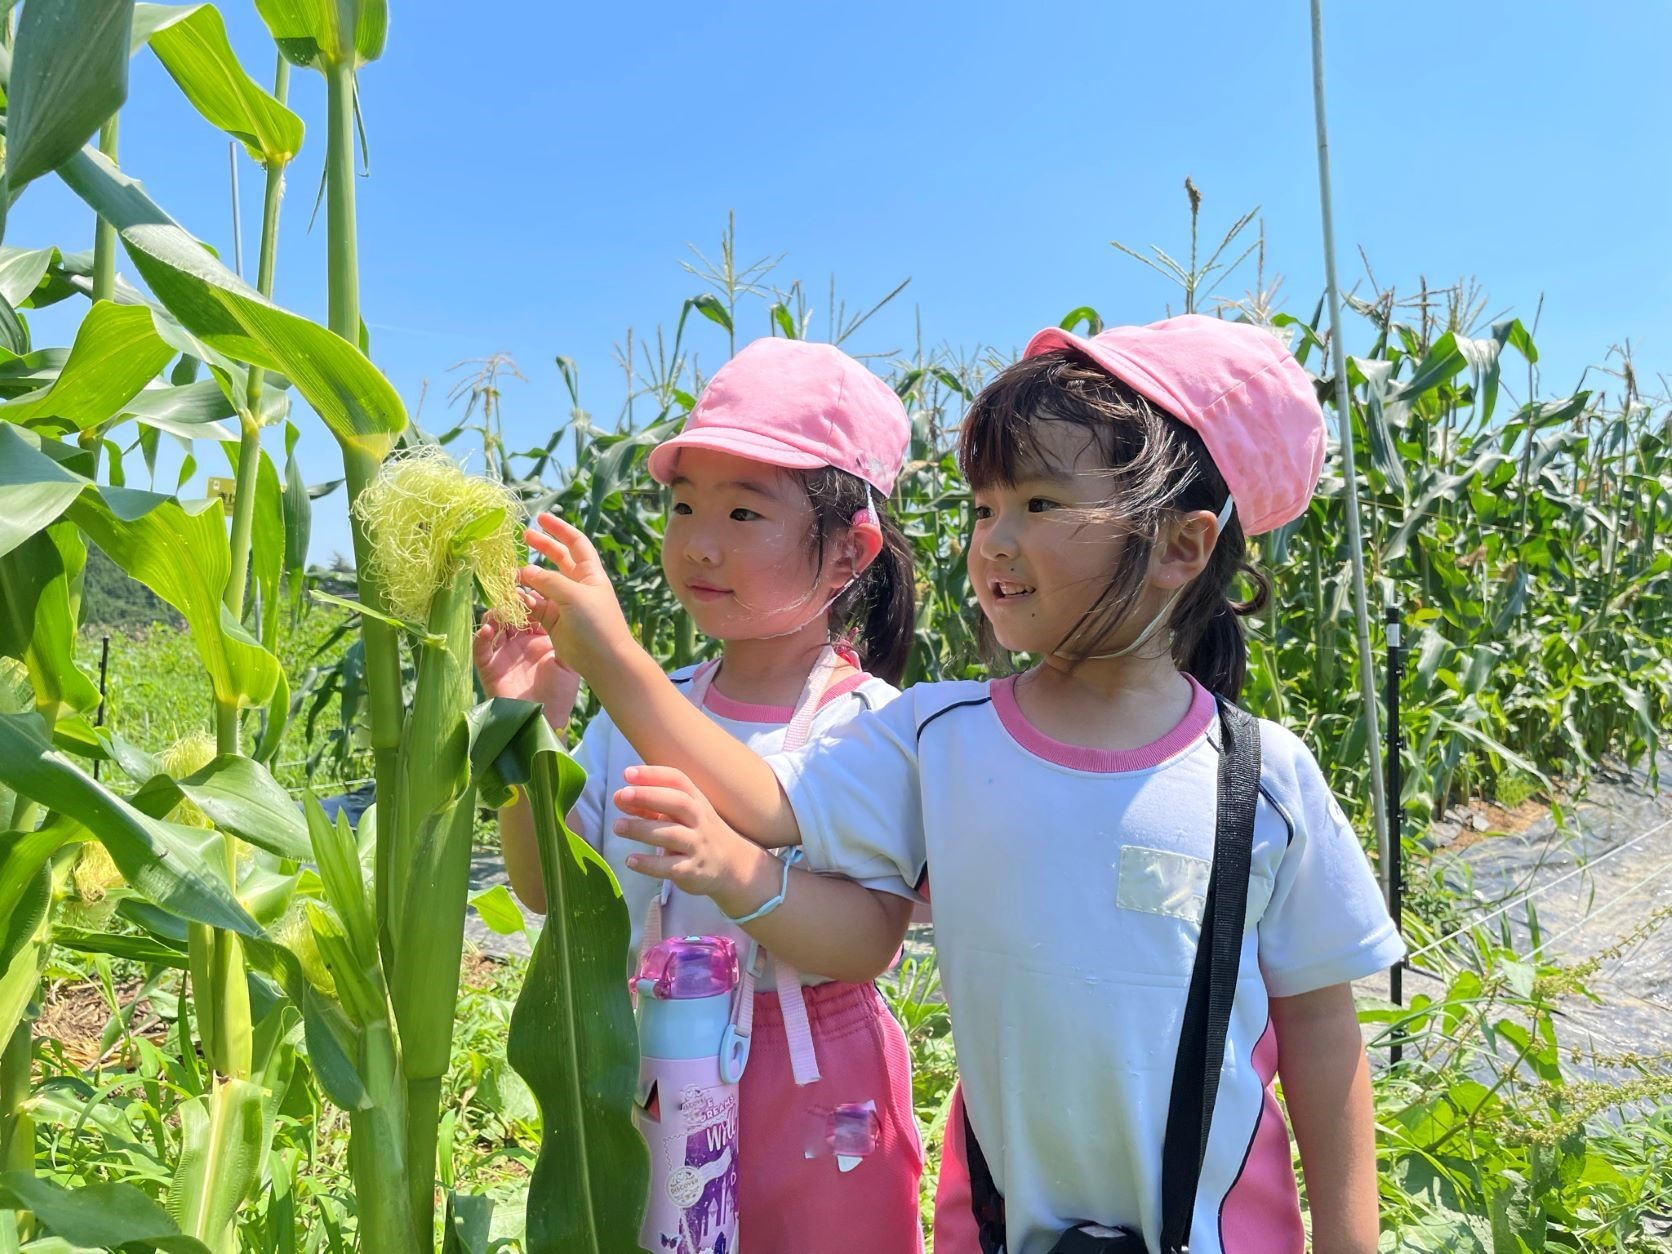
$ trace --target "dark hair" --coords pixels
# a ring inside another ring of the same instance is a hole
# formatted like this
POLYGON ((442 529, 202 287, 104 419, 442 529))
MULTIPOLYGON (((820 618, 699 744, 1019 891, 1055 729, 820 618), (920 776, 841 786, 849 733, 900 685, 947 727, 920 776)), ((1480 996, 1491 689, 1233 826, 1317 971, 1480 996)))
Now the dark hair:
MULTIPOLYGON (((1060 644, 1089 654, 1132 614, 1142 593, 1150 554, 1169 516, 1203 509, 1217 514, 1229 493, 1226 484, 1196 432, 1109 374, 1067 350, 1022 359, 1001 373, 978 395, 965 418, 959 449, 960 468, 973 489, 1015 483, 1049 463, 1041 438, 1048 424, 1063 423, 1087 432, 1108 471, 1109 487, 1105 506, 1089 512, 1089 521, 1115 527, 1124 540, 1105 590, 1060 644)), ((1265 577, 1246 561, 1246 540, 1234 511, 1201 574, 1176 598, 1168 618, 1173 662, 1210 690, 1237 700, 1246 676, 1247 651, 1239 618, 1264 608, 1270 587, 1265 577), (1235 600, 1232 586, 1240 571, 1255 585, 1249 601, 1235 600)))
POLYGON ((915 585, 913 551, 897 523, 886 513, 886 500, 872 492, 868 498, 866 484, 854 475, 833 467, 793 472, 813 508, 812 544, 818 569, 822 569, 828 539, 850 527, 857 512, 870 501, 882 531, 883 546, 877 557, 828 609, 832 634, 847 637, 868 671, 896 686, 903 679, 915 633, 915 585))

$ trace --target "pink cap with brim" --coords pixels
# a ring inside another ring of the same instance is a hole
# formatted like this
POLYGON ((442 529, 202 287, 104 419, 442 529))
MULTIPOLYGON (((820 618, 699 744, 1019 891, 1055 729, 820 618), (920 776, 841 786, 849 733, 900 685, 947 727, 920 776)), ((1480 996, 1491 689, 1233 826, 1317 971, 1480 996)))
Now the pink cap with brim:
POLYGON ((1191 314, 1147 325, 1112 328, 1086 340, 1056 327, 1042 330, 1027 344, 1025 358, 1061 349, 1082 355, 1171 415, 1197 431, 1228 487, 1245 535, 1255 535, 1278 528, 1304 513, 1319 480, 1326 451, 1325 423, 1311 377, 1279 339, 1256 325, 1191 314))
POLYGON ((707 448, 788 469, 813 469, 830 466, 856 475, 885 497, 891 492, 909 447, 910 425, 903 404, 891 388, 859 362, 829 344, 766 337, 748 344, 714 375, 699 398, 679 435, 657 446, 648 457, 649 472, 658 483, 671 483, 680 449, 707 448))

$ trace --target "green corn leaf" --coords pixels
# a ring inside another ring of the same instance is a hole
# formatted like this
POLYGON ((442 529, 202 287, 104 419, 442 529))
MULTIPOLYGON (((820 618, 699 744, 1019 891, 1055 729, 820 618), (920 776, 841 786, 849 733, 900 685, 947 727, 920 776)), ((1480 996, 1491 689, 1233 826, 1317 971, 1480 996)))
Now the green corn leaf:
POLYGON ((8 302, 0 297, 0 354, 8 353, 20 355, 28 353, 32 347, 28 325, 19 315, 16 309, 8 302))
MULTIPOLYGON (((237 417, 237 411, 220 384, 213 380, 200 380, 182 385, 175 384, 148 386, 133 396, 122 408, 122 414, 185 439, 212 438, 235 441, 238 437, 236 430, 218 425, 221 420, 237 417)), ((283 419, 289 408, 288 394, 281 389, 264 385, 259 420, 264 426, 270 421, 283 419)))
POLYGON ((519 907, 503 883, 492 887, 472 898, 470 902, 485 925, 496 934, 504 936, 523 934, 527 929, 527 923, 519 907))
POLYGON ((69 861, 59 851, 86 838, 79 826, 57 816, 37 831, 0 833, 0 1040, 9 1040, 39 989, 40 977, 53 939, 52 906, 68 873, 69 861))
POLYGON ((50 915, 54 884, 51 866, 44 860, 37 865, 13 907, 14 913, 6 922, 7 937, 0 945, 0 1029, 5 1034, 0 1038, 9 1041, 38 992, 50 941, 50 915))
POLYGON ((464 1194, 448 1191, 442 1254, 488 1254, 493 1247, 491 1233, 493 1198, 481 1195, 464 1194))
MULTIPOLYGON (((205 1061, 216 1074, 236 1076, 247 1075, 251 1064, 251 1027, 249 989, 239 938, 228 932, 194 924, 188 929, 188 960, 199 1035, 205 1061)), ((213 841, 217 848, 222 844, 218 837, 213 841)))
POLYGON ((324 889, 325 899, 341 922, 357 960, 363 963, 371 961, 377 950, 377 931, 371 902, 366 892, 357 844, 343 814, 335 825, 328 819, 316 798, 310 793, 303 797, 303 810, 314 858, 324 889))
POLYGON ((72 584, 85 566, 85 546, 77 529, 61 522, 31 536, 0 558, 0 655, 18 659, 26 667, 37 707, 53 724, 76 713, 94 709, 99 703, 98 688, 77 665, 75 636, 77 613, 72 596, 72 584))
POLYGON ((387 34, 387 10, 385 0, 257 0, 256 6, 283 54, 296 65, 323 69, 323 64, 363 64, 375 60, 382 54, 387 34))
POLYGON ((225 1247, 238 1206, 257 1180, 261 1163, 263 1094, 260 1087, 245 1080, 218 1079, 212 1092, 176 1106, 181 1120, 181 1151, 168 1196, 168 1213, 183 1232, 215 1248, 225 1247))
POLYGON ((277 650, 277 635, 281 617, 278 611, 280 581, 285 564, 286 532, 283 501, 284 491, 275 465, 265 450, 261 450, 256 482, 256 501, 252 526, 249 577, 260 598, 262 643, 271 653, 277 650))
POLYGON ((188 955, 183 949, 152 936, 135 936, 104 932, 91 932, 56 924, 52 931, 51 939, 54 946, 74 952, 92 954, 106 954, 149 966, 159 966, 182 970, 188 968, 188 955))
POLYGON ((282 501, 284 524, 284 574, 288 581, 290 597, 293 607, 299 607, 304 588, 304 575, 311 535, 311 500, 295 454, 295 448, 299 432, 294 424, 287 422, 285 434, 286 457, 282 501))
POLYGON ((165 1248, 175 1254, 210 1254, 204 1244, 184 1237, 165 1211, 134 1186, 125 1184, 97 1184, 74 1190, 20 1171, 0 1174, 0 1207, 30 1211, 46 1231, 69 1242, 72 1246, 111 1249, 142 1243, 139 1248, 165 1248))
POLYGON ((221 601, 231 569, 223 509, 218 499, 183 503, 175 498, 128 489, 87 490, 67 513, 115 563, 182 613, 220 705, 229 707, 265 705, 273 695, 279 671, 279 661, 233 619, 221 601))
POLYGON ((142 187, 96 152, 85 148, 60 167, 60 176, 84 201, 115 226, 132 261, 160 301, 190 334, 235 360, 278 372, 288 378, 344 445, 381 461, 407 422, 400 399, 385 377, 352 345, 318 325, 278 307, 223 266, 146 195, 142 187))
POLYGON ((214 500, 183 503, 172 497, 116 487, 100 488, 48 454, 50 445, 10 425, 0 425, 0 555, 8 552, 24 538, 15 532, 32 523, 38 529, 60 513, 81 528, 116 564, 182 613, 208 674, 217 700, 224 707, 264 705, 273 695, 279 674, 279 661, 230 617, 221 601, 230 572, 230 557, 222 506, 214 500))
MULTIPOLYGON (((87 838, 77 825, 57 817, 39 830, 0 832, 0 965, 9 960, 41 921, 25 903, 36 890, 35 882, 41 870, 59 850, 87 838)), ((44 912, 44 900, 39 907, 44 912)))
POLYGON ((304 1035, 307 1046, 309 1063, 325 1094, 339 1108, 350 1112, 370 1109, 371 1100, 358 1071, 359 1033, 340 1008, 309 986, 302 995, 304 1035))
POLYGON ((198 771, 179 780, 160 774, 151 779, 130 799, 135 807, 155 819, 166 815, 183 799, 193 802, 218 829, 278 856, 299 861, 314 856, 305 819, 288 794, 263 765, 241 755, 223 754, 198 771))
POLYGON ((605 1252, 635 1248, 649 1181, 648 1150, 632 1119, 638 1064, 637 1039, 624 976, 630 922, 616 882, 605 861, 562 822, 583 786, 584 773, 564 754, 534 703, 494 700, 472 710, 472 764, 485 796, 502 797, 513 787, 525 788, 531 801, 549 909, 511 1023, 507 1052, 512 1066, 530 1085, 542 1113, 543 1141, 530 1183, 526 1247, 533 1254, 561 1251, 605 1252))
POLYGON ((74 345, 59 377, 46 388, 0 404, 0 419, 25 424, 48 420, 73 430, 85 430, 109 422, 161 371, 173 355, 173 349, 158 335, 149 308, 98 301, 78 327, 74 345))
POLYGON ((12 49, 10 78, 6 88, 8 108, 6 175, 13 197, 27 184, 76 154, 126 99, 132 0, 54 0, 24 8, 12 49))
POLYGON ((74 451, 54 441, 46 441, 9 424, 0 423, 0 556, 10 552, 30 536, 42 530, 59 517, 87 486, 89 481, 67 463, 76 461, 74 451))
POLYGON ((145 897, 178 916, 252 937, 261 931, 196 846, 205 833, 154 820, 105 789, 52 747, 39 715, 0 715, 0 780, 16 792, 82 824, 104 844, 129 884, 145 897))
POLYGON ((61 250, 51 247, 31 250, 7 246, 0 248, 0 293, 11 306, 21 308, 33 296, 52 266, 62 258, 61 250))
POLYGON ((253 160, 270 167, 284 167, 299 151, 304 133, 301 119, 260 86, 244 70, 231 47, 220 13, 210 4, 177 8, 143 4, 136 6, 135 35, 144 29, 152 50, 193 105, 214 126, 241 141, 253 160))

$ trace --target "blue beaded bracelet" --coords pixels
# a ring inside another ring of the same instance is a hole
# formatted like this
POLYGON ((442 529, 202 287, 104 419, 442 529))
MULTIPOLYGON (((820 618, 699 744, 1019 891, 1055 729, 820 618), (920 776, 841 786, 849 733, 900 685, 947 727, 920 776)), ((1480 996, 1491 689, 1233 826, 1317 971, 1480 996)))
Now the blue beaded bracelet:
POLYGON ((782 905, 786 898, 790 870, 793 859, 785 858, 783 862, 781 885, 778 893, 752 912, 739 918, 726 917, 736 924, 742 925, 758 920, 782 905))

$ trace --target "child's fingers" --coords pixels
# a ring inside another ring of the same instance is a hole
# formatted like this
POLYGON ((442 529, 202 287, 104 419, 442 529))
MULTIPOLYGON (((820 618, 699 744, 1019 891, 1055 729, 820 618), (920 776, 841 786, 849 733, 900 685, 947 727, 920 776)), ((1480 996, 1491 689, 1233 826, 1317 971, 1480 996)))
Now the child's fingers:
MULTIPOLYGON (((555 616, 552 612, 561 605, 561 594, 566 580, 555 571, 527 564, 517 571, 518 582, 538 595, 547 604, 541 608, 541 614, 555 616)), ((543 616, 541 621, 549 621, 543 616)))
POLYGON ((689 828, 660 817, 623 817, 614 821, 612 828, 615 835, 643 844, 659 848, 667 852, 686 854, 691 853, 695 842, 695 833, 689 828))
POLYGON ((645 853, 628 855, 627 864, 634 871, 659 879, 674 879, 678 869, 684 866, 685 859, 679 855, 658 855, 645 853))
POLYGON ((627 784, 677 790, 693 797, 701 796, 700 792, 685 773, 677 768, 661 765, 642 764, 626 768, 624 774, 627 784))
POLYGON ((478 670, 484 669, 491 663, 495 650, 495 630, 491 623, 484 623, 472 636, 472 654, 474 664, 478 670))
POLYGON ((625 812, 663 814, 672 820, 693 827, 697 825, 700 816, 696 801, 690 793, 674 788, 655 787, 635 784, 617 791, 614 799, 618 808, 625 812))
POLYGON ((583 565, 599 566, 601 563, 596 549, 586 534, 554 514, 543 512, 535 518, 539 526, 568 548, 576 561, 583 565))
POLYGON ((575 574, 575 560, 568 546, 562 542, 538 530, 528 529, 524 534, 530 549, 547 557, 553 562, 557 570, 566 576, 573 578, 575 574))

